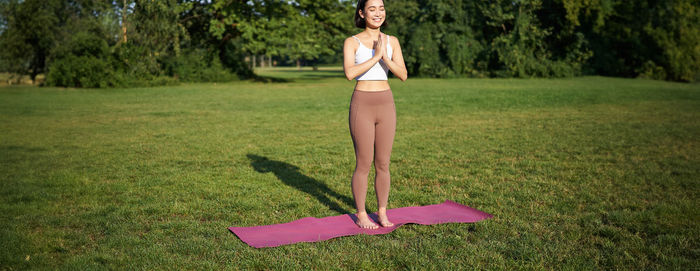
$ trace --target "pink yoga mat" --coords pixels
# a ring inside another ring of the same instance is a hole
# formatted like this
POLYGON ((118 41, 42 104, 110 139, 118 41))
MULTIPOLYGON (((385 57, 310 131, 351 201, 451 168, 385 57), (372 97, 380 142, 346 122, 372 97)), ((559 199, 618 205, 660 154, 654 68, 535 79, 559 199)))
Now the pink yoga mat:
MULTIPOLYGON (((387 216, 394 223, 393 227, 374 229, 361 229, 355 223, 357 217, 353 214, 347 214, 322 218, 306 217, 287 223, 248 227, 229 227, 230 231, 237 235, 242 241, 255 248, 272 247, 303 242, 314 242, 326 240, 337 237, 361 234, 373 235, 390 233, 395 229, 405 224, 412 223, 426 225, 448 223, 472 223, 491 218, 492 215, 470 207, 448 200, 440 204, 422 206, 404 207, 387 210, 387 216)), ((379 225, 376 212, 368 215, 379 225)))

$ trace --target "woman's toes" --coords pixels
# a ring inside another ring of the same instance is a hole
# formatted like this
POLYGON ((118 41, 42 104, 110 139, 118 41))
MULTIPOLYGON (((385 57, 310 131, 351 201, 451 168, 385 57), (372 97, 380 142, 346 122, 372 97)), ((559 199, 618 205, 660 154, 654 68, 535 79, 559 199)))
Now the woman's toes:
POLYGON ((364 228, 367 229, 375 229, 379 228, 379 226, 375 224, 371 224, 369 225, 365 225, 364 228))
POLYGON ((393 223, 389 221, 388 216, 387 218, 386 214, 380 214, 379 217, 379 223, 384 227, 390 227, 394 225, 393 223))
POLYGON ((380 227, 374 223, 373 223, 369 221, 362 221, 364 222, 359 222, 357 223, 359 227, 367 229, 376 229, 380 227))
POLYGON ((387 220, 388 221, 380 221, 380 223, 381 223, 383 227, 390 227, 394 225, 394 224, 387 220))

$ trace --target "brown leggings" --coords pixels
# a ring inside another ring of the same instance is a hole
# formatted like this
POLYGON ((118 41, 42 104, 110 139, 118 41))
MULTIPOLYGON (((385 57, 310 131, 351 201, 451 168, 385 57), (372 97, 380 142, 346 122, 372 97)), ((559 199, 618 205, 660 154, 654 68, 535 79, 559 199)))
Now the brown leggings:
POLYGON ((354 146, 356 158, 356 166, 352 179, 352 191, 358 212, 365 212, 365 202, 368 186, 368 176, 374 155, 375 177, 375 189, 379 208, 386 208, 388 204, 388 199, 390 187, 390 177, 389 168, 390 158, 396 127, 396 115, 395 106, 391 89, 376 92, 355 90, 351 99, 349 113, 349 127, 354 146))

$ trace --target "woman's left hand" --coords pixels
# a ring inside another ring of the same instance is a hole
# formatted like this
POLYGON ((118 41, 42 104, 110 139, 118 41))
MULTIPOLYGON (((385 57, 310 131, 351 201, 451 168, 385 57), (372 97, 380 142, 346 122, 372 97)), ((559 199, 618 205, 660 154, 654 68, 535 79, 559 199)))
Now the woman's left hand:
POLYGON ((380 33, 380 38, 382 42, 381 45, 382 45, 381 48, 382 59, 385 61, 390 60, 390 57, 387 52, 387 48, 386 50, 389 41, 387 35, 383 33, 380 33))

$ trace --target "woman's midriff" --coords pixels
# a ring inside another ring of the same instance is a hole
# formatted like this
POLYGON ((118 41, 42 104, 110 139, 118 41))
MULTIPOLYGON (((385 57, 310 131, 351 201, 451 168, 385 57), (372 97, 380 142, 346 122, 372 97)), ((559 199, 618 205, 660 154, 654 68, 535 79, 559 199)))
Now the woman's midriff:
POLYGON ((355 90, 364 91, 381 91, 389 89, 390 87, 387 80, 364 80, 360 81, 357 81, 357 83, 355 87, 355 90))

